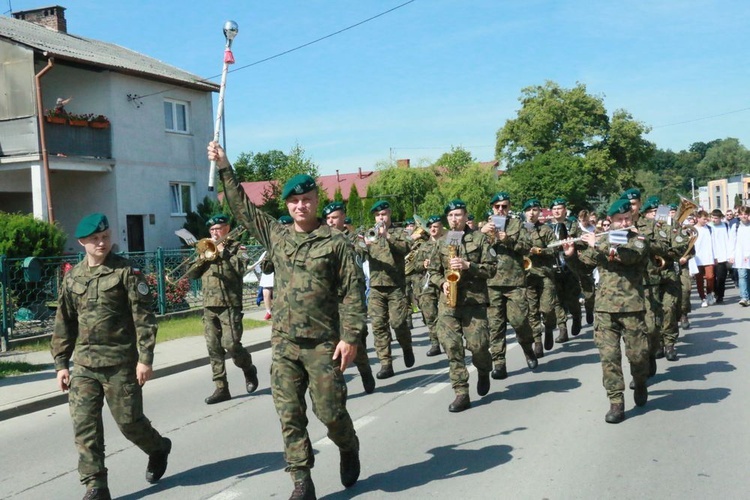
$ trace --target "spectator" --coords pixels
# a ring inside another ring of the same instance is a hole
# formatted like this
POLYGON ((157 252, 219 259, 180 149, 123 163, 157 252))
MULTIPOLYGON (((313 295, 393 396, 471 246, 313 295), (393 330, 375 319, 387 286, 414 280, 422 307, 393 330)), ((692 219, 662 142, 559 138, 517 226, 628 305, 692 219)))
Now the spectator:
POLYGON ((702 302, 700 307, 706 307, 714 303, 714 258, 712 238, 712 230, 708 225, 709 217, 707 211, 701 210, 696 213, 694 229, 699 233, 695 243, 695 255, 694 260, 697 267, 696 282, 698 292, 702 302))
POLYGON ((730 237, 730 255, 729 260, 738 274, 738 279, 736 282, 739 288, 740 296, 739 304, 744 307, 750 306, 750 207, 742 206, 737 211, 739 223, 732 226, 729 233, 730 237))
POLYGON ((715 295, 715 302, 719 304, 723 303, 727 274, 727 262, 729 255, 729 227, 727 223, 722 221, 723 215, 720 209, 716 209, 711 212, 711 223, 710 227, 712 232, 712 242, 714 254, 714 267, 715 283, 714 287, 715 295))

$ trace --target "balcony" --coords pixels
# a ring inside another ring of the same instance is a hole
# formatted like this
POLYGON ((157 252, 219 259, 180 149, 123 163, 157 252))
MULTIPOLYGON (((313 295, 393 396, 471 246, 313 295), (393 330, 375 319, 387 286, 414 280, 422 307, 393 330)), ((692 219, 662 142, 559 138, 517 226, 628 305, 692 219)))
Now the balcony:
POLYGON ((88 126, 73 126, 66 124, 59 124, 45 123, 45 134, 49 156, 54 156, 108 158, 112 158, 112 139, 111 128, 92 128, 88 126))

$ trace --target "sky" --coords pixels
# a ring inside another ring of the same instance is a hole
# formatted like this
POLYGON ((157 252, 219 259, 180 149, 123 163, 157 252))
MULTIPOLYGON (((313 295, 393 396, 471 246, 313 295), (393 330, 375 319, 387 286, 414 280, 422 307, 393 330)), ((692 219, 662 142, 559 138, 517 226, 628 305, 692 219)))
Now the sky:
MULTIPOLYGON (((453 147, 464 147, 479 161, 493 160, 497 131, 518 113, 522 88, 554 81, 566 89, 583 83, 590 94, 601 97, 610 115, 621 108, 652 129, 646 138, 662 149, 684 150, 693 143, 731 137, 750 147, 750 67, 745 60, 750 46, 750 2, 730 0, 587 1, 521 0, 213 0, 209 2, 145 1, 63 0, 69 33, 119 44, 219 83, 225 42, 221 28, 229 18, 240 26, 232 47, 236 62, 228 76, 225 99, 226 141, 229 157, 272 150, 288 152, 298 143, 323 175, 374 169, 382 163, 409 158, 413 164, 433 161, 453 147), (258 62, 327 36, 331 37, 266 61, 258 62)), ((42 0, 0 0, 3 13, 51 5, 42 0)))

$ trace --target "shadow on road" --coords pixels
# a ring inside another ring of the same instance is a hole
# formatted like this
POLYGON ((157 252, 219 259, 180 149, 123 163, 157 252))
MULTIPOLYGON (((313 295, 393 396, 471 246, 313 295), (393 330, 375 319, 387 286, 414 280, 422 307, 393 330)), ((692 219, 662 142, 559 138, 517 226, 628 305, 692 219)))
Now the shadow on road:
POLYGON ((576 377, 556 380, 543 380, 513 384, 509 385, 503 391, 499 382, 494 382, 490 392, 487 396, 472 402, 472 407, 479 407, 500 400, 522 400, 542 394, 547 393, 561 393, 568 392, 581 386, 581 382, 576 377))
POLYGON ((700 389, 655 390, 649 389, 649 399, 647 405, 641 408, 635 408, 631 410, 633 415, 636 415, 656 410, 669 411, 678 411, 682 410, 703 404, 715 404, 725 399, 731 394, 731 389, 721 387, 720 388, 700 389))
POLYGON ((729 372, 737 370, 735 366, 725 361, 714 361, 706 363, 686 364, 673 365, 675 364, 669 364, 665 372, 658 372, 651 380, 650 385, 669 380, 678 382, 699 381, 703 381, 707 380, 707 375, 720 372, 729 372))
POLYGON ((125 500, 134 500, 153 495, 157 495, 161 492, 177 487, 203 485, 233 477, 243 479, 273 471, 282 470, 287 466, 282 452, 272 452, 254 454, 202 465, 186 470, 174 475, 167 474, 160 482, 155 485, 118 498, 125 500))
MULTIPOLYGON (((681 337, 678 341, 677 348, 678 356, 683 354, 689 357, 693 357, 712 353, 716 351, 734 349, 738 346, 732 343, 720 340, 737 335, 736 333, 724 330, 715 330, 713 331, 705 331, 692 333, 681 337)), ((723 324, 727 321, 720 321, 723 324)))
POLYGON ((462 444, 437 447, 426 451, 432 456, 421 462, 402 466, 390 471, 381 473, 362 479, 351 489, 323 497, 330 500, 353 498, 364 493, 380 491, 387 493, 396 493, 423 486, 431 482, 479 473, 507 463, 512 459, 511 452, 513 448, 507 445, 492 445, 476 450, 461 449, 462 444))

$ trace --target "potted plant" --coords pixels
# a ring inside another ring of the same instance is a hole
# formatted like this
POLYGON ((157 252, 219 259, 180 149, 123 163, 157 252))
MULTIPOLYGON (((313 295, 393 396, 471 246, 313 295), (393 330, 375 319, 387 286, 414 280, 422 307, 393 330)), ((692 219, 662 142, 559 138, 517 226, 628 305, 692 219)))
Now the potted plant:
POLYGON ((49 109, 45 110, 45 118, 48 123, 61 124, 65 124, 68 118, 67 114, 64 110, 60 110, 55 108, 56 109, 49 109))
POLYGON ((92 116, 89 114, 80 114, 68 113, 68 121, 71 126, 86 127, 88 126, 89 118, 92 116))
POLYGON ((89 126, 93 128, 105 129, 110 127, 110 121, 106 116, 99 114, 100 115, 92 116, 89 120, 89 126))

